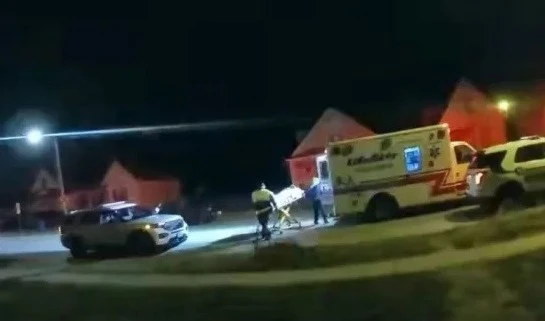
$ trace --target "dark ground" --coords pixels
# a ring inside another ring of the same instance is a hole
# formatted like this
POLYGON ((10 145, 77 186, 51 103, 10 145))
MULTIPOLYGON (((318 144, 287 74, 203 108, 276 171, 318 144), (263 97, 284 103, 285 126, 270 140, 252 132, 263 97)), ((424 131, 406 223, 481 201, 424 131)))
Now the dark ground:
POLYGON ((433 272, 345 282, 274 288, 211 288, 189 289, 150 289, 146 291, 135 291, 118 288, 62 286, 50 286, 46 284, 23 284, 16 281, 7 281, 0 283, 0 308, 3 320, 74 320, 151 320, 159 318, 163 320, 247 320, 251 319, 268 320, 313 320, 413 320, 418 321, 467 320, 543 320, 545 316, 545 306, 541 303, 545 293, 545 275, 544 270, 545 252, 541 251, 496 262, 477 264, 433 272))

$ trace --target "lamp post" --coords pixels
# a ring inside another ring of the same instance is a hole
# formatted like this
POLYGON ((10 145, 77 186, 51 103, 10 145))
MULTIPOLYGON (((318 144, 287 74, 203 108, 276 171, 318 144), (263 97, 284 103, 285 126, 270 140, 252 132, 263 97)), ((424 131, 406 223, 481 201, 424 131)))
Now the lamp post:
MULTIPOLYGON (((55 156, 55 165, 56 171, 57 181, 59 185, 60 193, 60 197, 62 209, 64 214, 68 213, 67 212, 65 200, 65 192, 64 181, 62 172, 62 168, 60 156, 60 151, 58 143, 57 137, 52 137, 53 141, 55 156)), ((38 129, 32 129, 26 134, 26 138, 29 143, 33 145, 40 144, 43 140, 44 136, 42 132, 38 129)))

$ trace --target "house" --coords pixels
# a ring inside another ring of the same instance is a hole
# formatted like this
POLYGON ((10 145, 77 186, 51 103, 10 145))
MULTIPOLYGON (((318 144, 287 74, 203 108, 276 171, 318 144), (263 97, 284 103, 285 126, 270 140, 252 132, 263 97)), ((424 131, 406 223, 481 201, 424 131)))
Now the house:
POLYGON ((53 176, 47 169, 40 169, 38 172, 30 190, 32 202, 27 207, 32 212, 44 212, 57 211, 61 208, 60 197, 60 186, 55 176, 53 176))
MULTIPOLYGON (((131 161, 124 164, 118 160, 113 160, 105 170, 95 170, 95 176, 84 180, 80 175, 90 169, 80 170, 74 173, 63 173, 66 178, 65 187, 65 197, 66 209, 71 210, 92 207, 104 203, 120 201, 130 201, 145 206, 153 207, 160 203, 174 202, 179 200, 181 195, 181 189, 179 181, 175 178, 147 170, 131 161), (79 172, 80 178, 77 178, 79 172)), ((35 212, 42 211, 62 211, 62 206, 59 189, 56 178, 43 168, 38 174, 31 190, 33 201, 30 206, 31 211, 35 212)))
POLYGON ((452 93, 445 110, 441 118, 440 123, 446 123, 449 125, 451 138, 453 140, 465 141, 474 147, 480 149, 506 142, 507 140, 505 115, 496 107, 494 103, 490 102, 486 95, 480 91, 465 79, 461 79, 452 93))
POLYGON ((299 186, 303 186, 308 185, 317 174, 316 163, 316 156, 323 154, 328 143, 332 141, 356 138, 374 135, 372 131, 363 126, 347 115, 333 108, 328 108, 322 115, 299 143, 299 144, 287 161, 290 175, 292 183, 299 186))
POLYGON ((105 202, 130 201, 141 205, 150 207, 155 206, 159 203, 169 203, 178 201, 181 196, 181 187, 178 179, 160 173, 156 171, 152 171, 139 166, 126 164, 124 165, 119 161, 116 160, 112 162, 101 183, 105 197, 105 202))
POLYGON ((449 125, 451 138, 453 140, 465 141, 469 143, 477 149, 484 148, 494 145, 503 143, 507 141, 507 126, 505 115, 489 100, 485 94, 472 85, 469 81, 463 79, 458 82, 447 102, 445 109, 439 106, 432 106, 425 108, 421 111, 420 122, 420 126, 427 126, 441 123, 445 123, 449 125))
POLYGON ((511 95, 515 97, 515 105, 514 109, 511 113, 510 117, 514 118, 519 136, 527 136, 536 135, 545 136, 545 82, 539 81, 537 84, 527 85, 521 90, 517 91, 518 97, 514 94, 511 95))

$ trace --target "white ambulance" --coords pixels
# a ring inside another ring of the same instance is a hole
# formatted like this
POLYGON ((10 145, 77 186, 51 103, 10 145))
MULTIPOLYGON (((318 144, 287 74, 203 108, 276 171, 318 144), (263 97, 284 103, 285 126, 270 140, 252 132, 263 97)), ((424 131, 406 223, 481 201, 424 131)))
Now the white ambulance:
POLYGON ((334 207, 337 215, 356 214, 364 213, 363 220, 381 220, 395 217, 400 213, 400 209, 422 206, 463 199, 465 195, 466 181, 466 173, 476 149, 464 142, 451 142, 448 125, 436 125, 368 137, 330 143, 326 151, 326 157, 318 157, 317 166, 322 184, 329 183, 332 189, 334 207))

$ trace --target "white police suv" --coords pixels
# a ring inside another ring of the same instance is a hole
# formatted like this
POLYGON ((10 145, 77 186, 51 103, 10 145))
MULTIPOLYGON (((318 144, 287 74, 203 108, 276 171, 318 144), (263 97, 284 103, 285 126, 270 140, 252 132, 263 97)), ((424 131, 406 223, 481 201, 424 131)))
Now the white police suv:
POLYGON ((123 202, 104 204, 96 208, 74 211, 66 216, 60 228, 61 240, 62 245, 69 249, 73 257, 77 258, 86 256, 90 250, 98 252, 104 249, 115 247, 122 247, 128 249, 131 253, 143 255, 155 253, 158 249, 175 246, 186 240, 188 236, 188 226, 181 215, 157 214, 156 210, 150 210, 133 203, 123 202))

